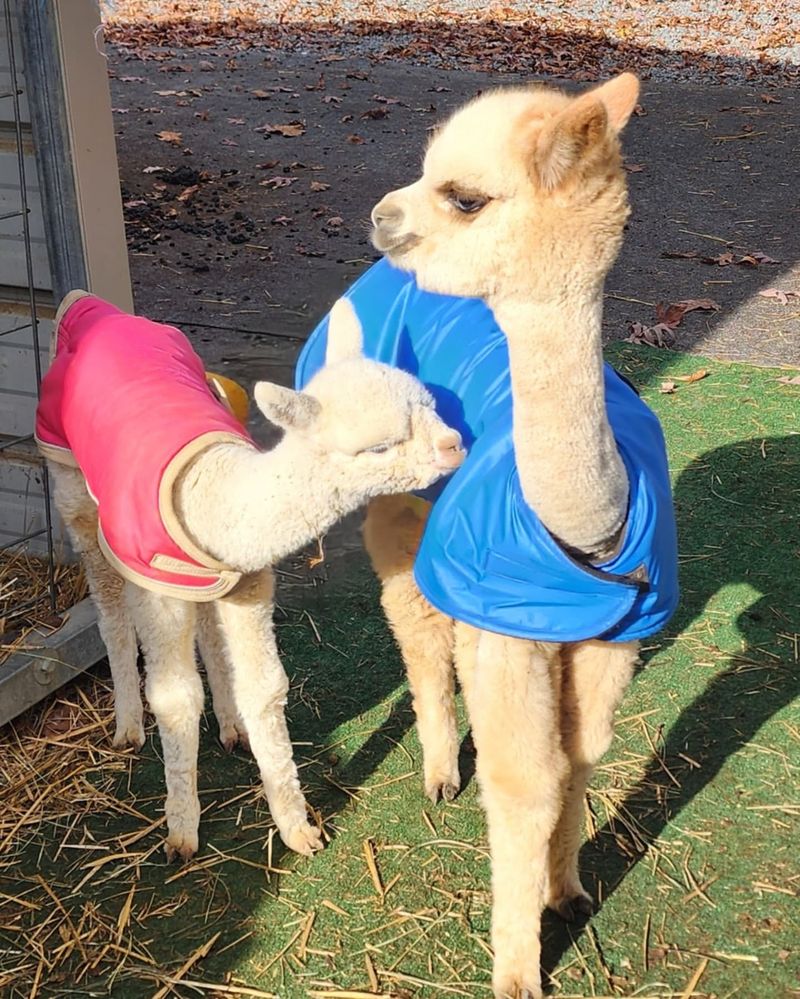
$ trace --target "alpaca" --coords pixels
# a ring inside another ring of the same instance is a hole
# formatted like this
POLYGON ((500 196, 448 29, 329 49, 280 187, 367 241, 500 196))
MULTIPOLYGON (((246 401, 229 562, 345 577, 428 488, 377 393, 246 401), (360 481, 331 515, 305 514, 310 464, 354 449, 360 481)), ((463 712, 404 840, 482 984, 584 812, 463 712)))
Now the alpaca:
MULTIPOLYGON (((371 501, 364 527, 365 543, 382 585, 382 603, 406 664, 423 752, 425 790, 433 800, 454 798, 460 786, 453 663, 463 692, 477 753, 477 775, 487 816, 492 863, 494 996, 540 997, 540 919, 545 904, 569 919, 593 910, 577 868, 583 798, 593 767, 611 744, 614 713, 634 673, 639 638, 659 630, 674 610, 677 594, 674 522, 663 441, 656 418, 601 358, 602 285, 619 249, 629 206, 618 137, 637 103, 638 80, 626 73, 576 98, 537 86, 490 91, 459 110, 431 139, 420 180, 385 196, 372 212, 374 246, 385 255, 348 293, 364 326, 366 354, 411 369, 433 390, 442 417, 462 429, 470 455, 432 507, 419 497, 385 496, 371 501), (535 545, 541 563, 513 557, 517 530, 535 545), (469 499, 475 500, 482 520, 470 519, 469 499), (521 595, 510 587, 518 579, 529 589, 521 595), (637 447, 643 465, 628 464, 637 447)), ((315 335, 298 365, 298 387, 319 364, 319 341, 315 335)))
MULTIPOLYGON (((365 359, 360 352, 360 330, 350 307, 341 302, 335 313, 326 366, 303 394, 265 381, 255 385, 255 400, 264 416, 285 431, 274 449, 262 454, 245 435, 217 435, 207 444, 202 440, 169 483, 172 504, 163 504, 164 471, 159 503, 165 523, 170 512, 169 530, 200 563, 196 568, 177 563, 187 589, 137 574, 112 551, 102 503, 90 492, 82 470, 67 463, 72 456, 54 445, 52 394, 59 372, 54 364, 44 382, 36 435, 53 477, 55 502, 84 563, 109 657, 115 690, 116 746, 142 746, 144 737, 136 661, 138 636, 146 665, 146 693, 161 735, 166 776, 166 857, 188 859, 197 851, 200 807, 195 780, 203 689, 194 658, 196 640, 205 660, 222 742, 230 749, 238 739, 247 740, 258 764, 271 814, 285 845, 306 856, 321 847, 320 832, 309 824, 284 715, 288 683, 278 655, 272 622, 273 566, 377 494, 419 488, 456 469, 463 457, 460 440, 435 414, 432 397, 411 375, 365 359), (208 587, 202 573, 211 564, 215 581, 208 587), (188 589, 199 581, 210 593, 188 589)), ((104 309, 123 322, 132 319, 85 293, 73 293, 64 304, 104 309)), ((170 335, 180 348, 184 339, 178 331, 156 326, 156 336, 170 335)), ((167 411, 150 417, 155 427, 176 414, 167 411)), ((70 320, 69 306, 57 318, 57 330, 70 320)), ((124 487, 133 494, 138 474, 124 487)), ((165 566, 175 576, 174 559, 165 566)))

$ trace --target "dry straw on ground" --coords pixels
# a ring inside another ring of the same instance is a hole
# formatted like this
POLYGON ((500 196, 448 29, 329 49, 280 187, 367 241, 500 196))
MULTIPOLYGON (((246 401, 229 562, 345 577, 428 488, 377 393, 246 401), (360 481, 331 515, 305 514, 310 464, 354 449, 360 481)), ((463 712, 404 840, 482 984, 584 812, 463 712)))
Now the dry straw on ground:
POLYGON ((46 560, 19 550, 11 550, 0 553, 0 664, 24 647, 35 647, 38 640, 52 633, 61 625, 63 613, 86 596, 88 591, 83 571, 77 563, 57 564, 54 569, 55 614, 53 610, 49 590, 49 568, 46 560))

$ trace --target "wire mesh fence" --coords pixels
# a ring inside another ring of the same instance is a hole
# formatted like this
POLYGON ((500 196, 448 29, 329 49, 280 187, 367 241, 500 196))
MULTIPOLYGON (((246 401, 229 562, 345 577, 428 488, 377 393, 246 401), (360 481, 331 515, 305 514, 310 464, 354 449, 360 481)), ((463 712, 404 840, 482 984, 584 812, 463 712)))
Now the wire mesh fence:
MULTIPOLYGON (((46 467, 35 451, 32 423, 20 433, 9 434, 6 427, 0 426, 0 461, 22 457, 28 470, 28 481, 42 490, 29 507, 23 502, 24 513, 17 529, 5 532, 0 540, 0 640, 2 647, 11 647, 14 638, 38 619, 52 617, 56 609, 56 571, 50 489, 46 467), (44 557, 32 556, 31 547, 44 552, 44 557)), ((23 258, 25 287, 15 286, 10 294, 14 302, 14 322, 0 332, 0 338, 12 338, 30 348, 17 355, 29 359, 37 395, 42 376, 40 325, 35 277, 28 170, 25 153, 31 146, 30 126, 24 119, 21 106, 27 84, 22 70, 16 26, 16 10, 11 0, 2 0, 2 15, 5 32, 7 65, 4 77, 9 84, 0 94, 7 141, 13 146, 11 160, 16 166, 16 174, 4 177, 4 185, 17 193, 18 206, 0 213, 0 223, 5 223, 4 231, 17 241, 23 258)), ((6 383, 0 390, 10 394, 14 405, 15 386, 6 383)))

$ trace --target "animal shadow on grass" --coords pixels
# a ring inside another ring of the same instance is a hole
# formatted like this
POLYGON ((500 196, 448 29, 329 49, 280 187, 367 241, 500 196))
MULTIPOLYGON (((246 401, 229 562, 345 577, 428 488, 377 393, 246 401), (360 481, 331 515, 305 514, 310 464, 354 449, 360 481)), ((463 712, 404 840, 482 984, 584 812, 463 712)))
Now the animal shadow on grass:
MULTIPOLYGON (((649 847, 690 802, 714 781, 726 761, 752 739, 763 724, 800 694, 800 671, 787 644, 778 645, 776 634, 797 631, 800 617, 800 434, 770 438, 743 440, 699 455, 678 478, 675 494, 681 564, 682 602, 661 647, 669 647, 702 616, 714 594, 729 585, 746 584, 760 592, 759 598, 736 617, 735 624, 744 641, 742 651, 731 654, 717 650, 720 666, 700 695, 683 710, 666 735, 660 758, 651 758, 642 779, 627 792, 622 807, 634 823, 635 833, 610 819, 582 849, 580 869, 602 885, 602 898, 606 900, 640 861, 649 847)), ((554 916, 548 921, 543 940, 543 968, 551 973, 572 944, 572 933, 554 916)), ((637 682, 646 684, 649 653, 645 655, 644 672, 637 682)))

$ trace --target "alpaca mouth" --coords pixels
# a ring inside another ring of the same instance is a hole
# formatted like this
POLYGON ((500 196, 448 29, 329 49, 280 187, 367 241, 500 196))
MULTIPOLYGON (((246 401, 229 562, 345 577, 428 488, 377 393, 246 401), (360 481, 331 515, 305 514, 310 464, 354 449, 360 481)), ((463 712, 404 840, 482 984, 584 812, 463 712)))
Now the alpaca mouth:
POLYGON ((372 231, 371 238, 373 245, 379 252, 390 255, 400 255, 406 252, 415 246, 421 241, 420 237, 413 233, 405 233, 401 235, 388 235, 381 231, 379 227, 374 227, 372 231))

